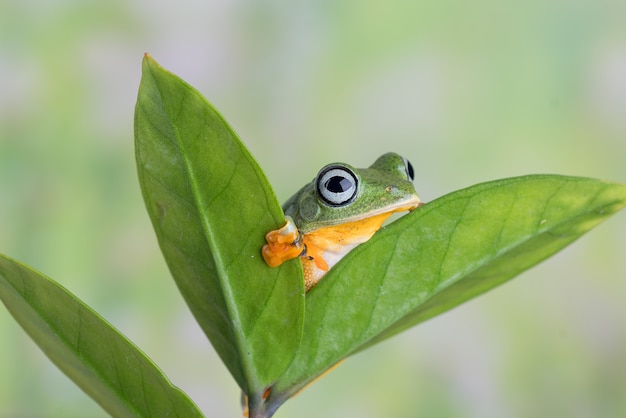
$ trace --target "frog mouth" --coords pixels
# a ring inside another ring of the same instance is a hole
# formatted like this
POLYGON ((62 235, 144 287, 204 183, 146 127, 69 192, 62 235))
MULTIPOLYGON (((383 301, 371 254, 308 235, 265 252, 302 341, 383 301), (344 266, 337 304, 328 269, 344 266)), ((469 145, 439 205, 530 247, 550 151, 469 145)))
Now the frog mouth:
MULTIPOLYGON (((411 197, 406 200, 399 202, 396 207, 389 211, 393 213, 398 212, 408 211, 412 211, 424 205, 424 203, 417 197, 411 197)), ((383 213, 387 211, 382 211, 383 213)))
POLYGON ((423 205, 424 203, 420 201, 418 197, 413 196, 401 201, 397 202, 393 207, 387 207, 376 210, 360 216, 355 216, 344 220, 341 222, 351 222, 361 220, 367 218, 385 214, 392 215, 390 214, 397 213, 407 211, 412 211, 423 205))

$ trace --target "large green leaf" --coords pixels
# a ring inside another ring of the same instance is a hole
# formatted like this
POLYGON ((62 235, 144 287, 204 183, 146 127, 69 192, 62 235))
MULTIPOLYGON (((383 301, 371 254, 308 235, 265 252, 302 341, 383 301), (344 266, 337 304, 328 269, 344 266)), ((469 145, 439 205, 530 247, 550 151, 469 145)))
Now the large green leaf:
POLYGON ((564 247, 626 204, 626 186, 590 179, 555 176, 530 176, 485 183, 447 195, 405 216, 350 253, 308 295, 303 309, 302 273, 298 261, 290 262, 275 270, 269 270, 258 256, 265 232, 282 225, 284 217, 260 169, 227 124, 196 91, 146 58, 136 115, 137 160, 145 200, 167 262, 192 311, 244 391, 252 395, 252 416, 270 416, 285 400, 341 359, 451 308, 506 281, 564 247))
POLYGON ((304 294, 301 265, 295 260, 275 269, 267 268, 260 255, 265 233, 284 224, 284 216, 272 190, 263 173, 236 135, 214 108, 193 88, 146 56, 143 63, 143 72, 135 115, 136 154, 140 181, 145 201, 163 253, 173 276, 190 309, 222 359, 242 389, 252 397, 251 402, 259 401, 263 393, 285 370, 293 359, 300 341, 303 324, 304 294))
POLYGON ((184 393, 172 385, 153 363, 131 343, 109 324, 73 295, 52 280, 10 258, 0 255, 0 298, 10 312, 22 327, 58 367, 111 415, 117 417, 202 417, 202 413, 184 393))
POLYGON ((478 185, 444 196, 403 217, 375 235, 369 242, 358 247, 333 268, 307 296, 306 318, 302 344, 295 360, 275 388, 275 403, 279 404, 316 376, 343 358, 449 309, 504 282, 553 254, 626 205, 626 186, 592 179, 542 175, 501 180, 478 185))

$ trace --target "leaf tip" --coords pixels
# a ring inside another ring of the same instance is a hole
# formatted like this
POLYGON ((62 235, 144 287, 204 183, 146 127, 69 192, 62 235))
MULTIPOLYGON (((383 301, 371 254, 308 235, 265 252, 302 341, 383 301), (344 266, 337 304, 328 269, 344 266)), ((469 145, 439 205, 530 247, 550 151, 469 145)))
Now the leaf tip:
POLYGON ((143 56, 143 62, 144 64, 148 64, 150 62, 155 62, 154 58, 153 58, 149 52, 145 52, 143 56))
POLYGON ((149 69, 162 69, 155 59, 152 56, 149 52, 145 52, 143 58, 142 62, 142 66, 144 70, 149 69))

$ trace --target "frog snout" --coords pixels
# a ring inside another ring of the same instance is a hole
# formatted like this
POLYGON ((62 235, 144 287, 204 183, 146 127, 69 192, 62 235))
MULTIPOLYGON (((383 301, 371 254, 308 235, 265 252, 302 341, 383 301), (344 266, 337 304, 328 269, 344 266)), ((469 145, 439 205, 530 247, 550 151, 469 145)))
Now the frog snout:
POLYGON ((424 205, 425 203, 420 201, 416 206, 408 210, 411 211, 412 211, 424 205))

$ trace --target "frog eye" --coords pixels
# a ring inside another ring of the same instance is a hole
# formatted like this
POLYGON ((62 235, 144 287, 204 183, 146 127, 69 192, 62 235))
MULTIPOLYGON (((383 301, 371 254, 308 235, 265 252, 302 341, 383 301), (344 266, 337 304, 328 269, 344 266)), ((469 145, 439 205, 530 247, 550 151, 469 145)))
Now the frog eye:
POLYGON ((347 168, 342 166, 327 166, 321 170, 317 177, 316 188, 318 194, 325 203, 331 206, 343 206, 352 202, 356 197, 358 186, 358 180, 356 174, 347 168))
POLYGON ((408 159, 404 158, 403 159, 405 167, 405 171, 407 175, 407 177, 411 182, 414 181, 414 170, 412 165, 408 159))

